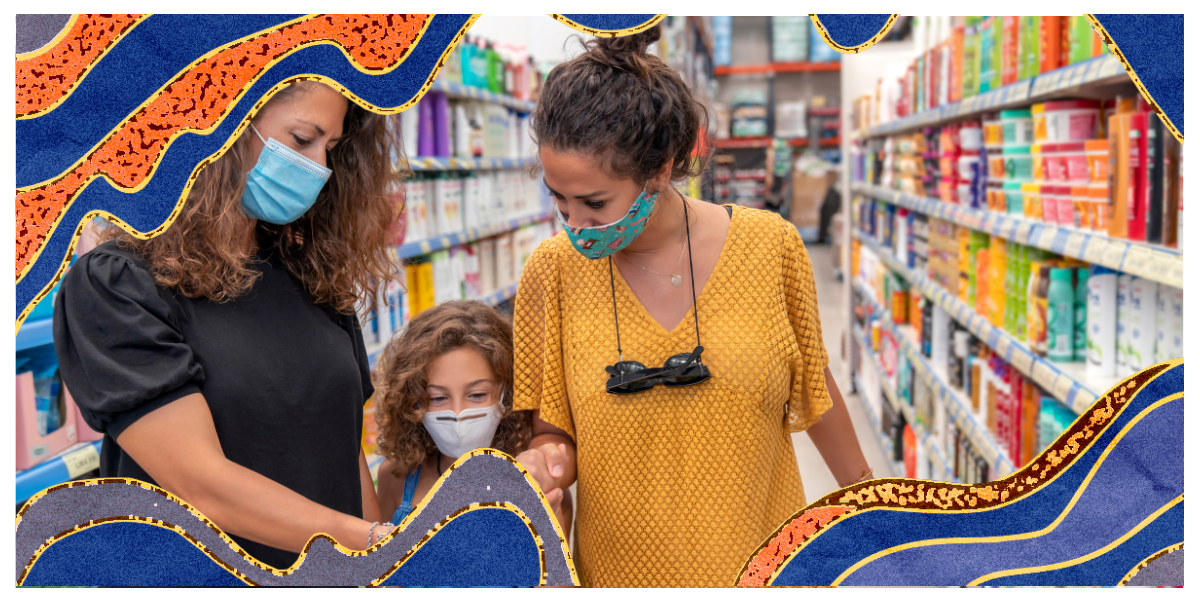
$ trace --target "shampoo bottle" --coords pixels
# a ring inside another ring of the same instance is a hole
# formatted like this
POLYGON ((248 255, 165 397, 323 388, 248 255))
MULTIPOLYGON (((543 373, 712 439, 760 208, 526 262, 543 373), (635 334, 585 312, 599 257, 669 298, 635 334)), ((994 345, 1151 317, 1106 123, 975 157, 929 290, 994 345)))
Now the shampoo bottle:
POLYGON ((1068 362, 1074 359, 1074 340, 1073 336, 1075 295, 1072 285, 1072 270, 1063 268, 1055 268, 1050 271, 1050 284, 1048 290, 1048 314, 1047 357, 1053 362, 1068 362))

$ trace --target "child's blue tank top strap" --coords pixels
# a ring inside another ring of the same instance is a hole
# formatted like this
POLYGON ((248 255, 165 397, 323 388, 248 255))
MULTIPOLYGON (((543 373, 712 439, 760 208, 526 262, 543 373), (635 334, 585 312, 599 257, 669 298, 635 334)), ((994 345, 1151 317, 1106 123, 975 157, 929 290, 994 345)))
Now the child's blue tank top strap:
POLYGON ((401 504, 396 510, 392 518, 391 523, 398 526, 403 520, 413 509, 412 501, 415 493, 420 474, 420 466, 415 471, 406 478, 404 490, 401 504))

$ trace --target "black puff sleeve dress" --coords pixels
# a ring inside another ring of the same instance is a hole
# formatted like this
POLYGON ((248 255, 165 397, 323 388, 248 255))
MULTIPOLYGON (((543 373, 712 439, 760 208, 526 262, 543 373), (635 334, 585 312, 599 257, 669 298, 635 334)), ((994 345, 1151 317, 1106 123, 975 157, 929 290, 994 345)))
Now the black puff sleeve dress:
MULTIPOLYGON (((276 252, 268 248, 259 253, 253 266, 263 274, 245 296, 223 303, 190 298, 156 285, 145 261, 107 241, 80 258, 65 276, 55 307, 54 338, 63 380, 90 426, 103 434, 100 475, 154 481, 115 441, 126 428, 146 414, 187 395, 200 393, 208 403, 224 455, 231 461, 263 475, 320 504, 348 515, 363 516, 359 464, 364 403, 373 393, 368 362, 357 319, 315 304, 288 272, 276 252)), ((231 536, 254 557, 277 568, 289 568, 299 555, 231 536)))

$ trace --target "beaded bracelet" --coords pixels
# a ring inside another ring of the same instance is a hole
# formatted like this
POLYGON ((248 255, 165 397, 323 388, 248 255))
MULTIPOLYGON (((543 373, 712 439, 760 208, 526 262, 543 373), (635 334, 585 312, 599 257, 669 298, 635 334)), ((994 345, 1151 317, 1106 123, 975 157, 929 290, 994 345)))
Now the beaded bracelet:
POLYGON ((380 524, 379 522, 373 522, 369 530, 368 535, 368 548, 374 545, 373 539, 374 537, 374 533, 376 529, 380 524))

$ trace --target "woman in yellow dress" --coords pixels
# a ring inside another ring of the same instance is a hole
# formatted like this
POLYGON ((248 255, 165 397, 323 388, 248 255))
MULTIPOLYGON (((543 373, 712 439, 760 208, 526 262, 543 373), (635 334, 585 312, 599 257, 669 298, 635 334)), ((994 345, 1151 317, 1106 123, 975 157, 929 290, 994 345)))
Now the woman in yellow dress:
POLYGON ((705 111, 675 72, 644 49, 660 36, 656 27, 634 36, 588 41, 584 54, 551 70, 533 119, 543 174, 566 232, 542 243, 524 266, 515 305, 515 410, 535 410, 533 444, 518 457, 554 502, 578 479, 574 560, 584 586, 732 586, 743 562, 786 518, 807 505, 790 434, 807 430, 841 486, 871 477, 847 412, 827 366, 811 264, 797 230, 775 213, 708 203, 684 197, 670 185, 700 172, 691 154, 706 127, 705 111))

